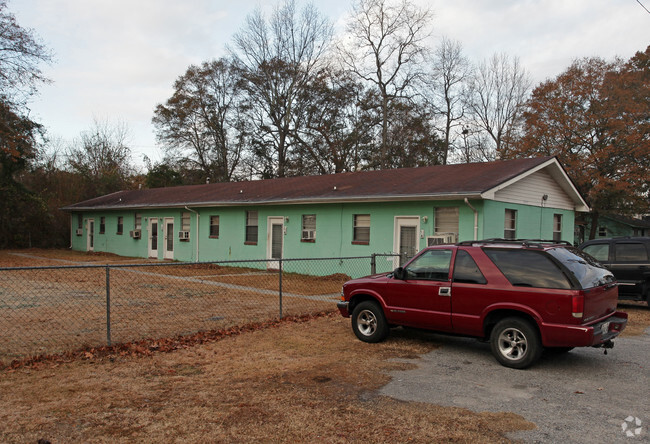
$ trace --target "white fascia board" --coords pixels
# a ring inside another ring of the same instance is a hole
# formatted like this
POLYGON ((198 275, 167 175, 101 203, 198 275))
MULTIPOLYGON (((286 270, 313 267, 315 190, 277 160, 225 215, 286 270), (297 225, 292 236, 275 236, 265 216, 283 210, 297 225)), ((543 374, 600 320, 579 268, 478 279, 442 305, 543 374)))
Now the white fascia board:
POLYGON ((429 194, 407 195, 393 195, 368 197, 364 196, 355 197, 333 198, 316 198, 255 201, 257 200, 243 201, 181 202, 160 204, 142 205, 112 205, 92 207, 85 207, 65 208, 62 210, 71 212, 86 211, 119 210, 138 210, 172 208, 183 208, 186 206, 194 208, 255 206, 284 205, 327 204, 371 202, 391 202, 414 201, 436 201, 472 199, 481 199, 481 193, 477 191, 468 193, 448 193, 433 195, 429 194))
POLYGON ((560 186, 574 202, 575 211, 584 212, 589 212, 590 208, 584 200, 556 158, 553 158, 493 188, 481 193, 481 198, 489 200, 495 200, 495 196, 497 192, 521 180, 530 175, 547 168, 549 169, 549 174, 557 181, 560 186))

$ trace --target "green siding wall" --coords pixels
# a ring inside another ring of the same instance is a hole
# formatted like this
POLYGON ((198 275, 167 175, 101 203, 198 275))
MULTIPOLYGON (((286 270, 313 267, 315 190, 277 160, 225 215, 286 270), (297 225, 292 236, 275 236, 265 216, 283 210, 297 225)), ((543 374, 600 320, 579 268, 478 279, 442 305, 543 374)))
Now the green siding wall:
POLYGON ((506 209, 517 210, 516 237, 522 239, 544 239, 548 240, 553 239, 553 222, 555 214, 562 214, 562 240, 573 242, 574 236, 574 212, 555 208, 544 208, 533 206, 491 201, 486 201, 485 205, 483 233, 479 234, 479 238, 504 238, 505 212, 506 209))
MULTIPOLYGON (((419 248, 426 246, 426 237, 434 234, 436 207, 459 207, 459 241, 474 239, 474 212, 462 201, 427 201, 423 202, 407 202, 266 206, 251 206, 212 208, 191 208, 200 214, 198 237, 196 233, 197 214, 191 212, 190 242, 179 242, 178 233, 181 229, 181 215, 185 209, 157 209, 137 211, 141 214, 142 238, 135 240, 128 235, 134 229, 135 211, 83 212, 83 235, 76 236, 77 213, 71 214, 72 249, 85 251, 87 240, 86 220, 95 219, 95 251, 143 258, 148 256, 149 218, 159 219, 159 237, 158 259, 163 258, 163 219, 171 216, 174 220, 174 259, 183 261, 254 260, 267 258, 267 222, 269 217, 285 217, 284 258, 303 258, 365 256, 375 253, 389 253, 393 251, 393 235, 396 216, 416 216, 420 219, 419 248), (371 214, 370 242, 366 245, 352 244, 354 214, 371 214), (256 245, 245 245, 246 211, 258 211, 258 241, 256 245), (316 242, 301 242, 302 214, 316 214, 316 242), (219 238, 209 238, 210 216, 220 217, 219 238), (106 217, 106 232, 99 235, 99 221, 102 216, 106 217), (123 235, 116 234, 118 216, 123 216, 123 235), (199 243, 197 256, 197 238, 199 243)), ((574 219, 572 211, 488 201, 471 201, 472 206, 478 210, 478 238, 503 237, 505 208, 517 210, 517 237, 551 239, 553 232, 553 214, 563 214, 562 239, 573 240, 574 219)))

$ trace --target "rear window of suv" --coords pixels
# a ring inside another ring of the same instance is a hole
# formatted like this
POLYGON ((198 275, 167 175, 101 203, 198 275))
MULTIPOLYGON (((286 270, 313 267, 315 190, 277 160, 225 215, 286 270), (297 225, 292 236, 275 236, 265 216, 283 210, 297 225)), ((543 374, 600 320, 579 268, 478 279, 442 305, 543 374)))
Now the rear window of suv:
POLYGON ((591 256, 573 248, 553 248, 548 250, 548 253, 555 258, 566 267, 574 279, 578 281, 582 289, 595 287, 608 284, 615 281, 613 274, 591 256))
POLYGON ((515 249, 507 249, 485 248, 484 252, 491 259, 513 286, 562 289, 571 289, 572 285, 568 277, 558 265, 547 254, 542 251, 515 249))

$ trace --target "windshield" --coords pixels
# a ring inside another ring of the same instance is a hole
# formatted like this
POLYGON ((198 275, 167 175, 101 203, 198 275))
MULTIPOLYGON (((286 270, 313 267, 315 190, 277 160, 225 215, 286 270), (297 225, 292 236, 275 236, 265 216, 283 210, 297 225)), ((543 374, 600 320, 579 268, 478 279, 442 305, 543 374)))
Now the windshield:
POLYGON ((615 282, 613 274, 591 256, 571 247, 569 248, 562 247, 549 249, 548 253, 562 263, 573 275, 580 284, 583 289, 595 287, 615 282))

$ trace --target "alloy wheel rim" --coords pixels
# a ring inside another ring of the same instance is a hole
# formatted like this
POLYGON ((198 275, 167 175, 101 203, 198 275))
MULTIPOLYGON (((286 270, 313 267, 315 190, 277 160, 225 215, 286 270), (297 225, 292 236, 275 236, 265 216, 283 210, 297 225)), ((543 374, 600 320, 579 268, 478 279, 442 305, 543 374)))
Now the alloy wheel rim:
POLYGON ((372 335, 376 331, 377 327, 377 318, 373 312, 369 310, 364 310, 359 313, 357 320, 359 330, 363 335, 368 336, 372 335))
POLYGON ((511 327, 510 328, 504 329, 499 336, 498 341, 499 352, 506 358, 513 361, 520 360, 524 357, 527 351, 527 341, 526 337, 521 330, 511 327))

